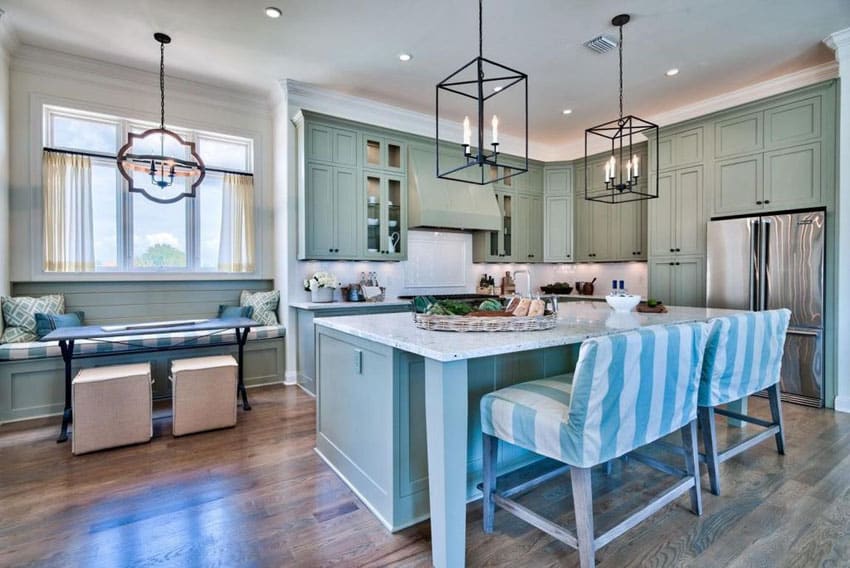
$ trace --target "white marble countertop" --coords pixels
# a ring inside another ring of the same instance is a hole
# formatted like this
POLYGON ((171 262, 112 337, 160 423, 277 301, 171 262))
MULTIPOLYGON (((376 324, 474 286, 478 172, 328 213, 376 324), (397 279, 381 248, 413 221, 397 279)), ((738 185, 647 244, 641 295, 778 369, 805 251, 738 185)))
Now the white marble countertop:
POLYGON ((322 318, 316 320, 316 325, 331 329, 443 362, 580 343, 587 338, 650 325, 700 321, 737 312, 732 310, 667 306, 668 314, 616 313, 605 303, 588 301, 560 304, 558 325, 551 330, 518 332, 471 332, 463 333, 422 330, 414 325, 412 313, 378 314, 322 318))
POLYGON ((387 299, 381 302, 346 302, 338 301, 322 303, 318 303, 306 301, 304 302, 291 302, 289 306, 297 309, 310 310, 345 309, 356 309, 377 308, 381 306, 392 306, 409 305, 411 300, 387 299))

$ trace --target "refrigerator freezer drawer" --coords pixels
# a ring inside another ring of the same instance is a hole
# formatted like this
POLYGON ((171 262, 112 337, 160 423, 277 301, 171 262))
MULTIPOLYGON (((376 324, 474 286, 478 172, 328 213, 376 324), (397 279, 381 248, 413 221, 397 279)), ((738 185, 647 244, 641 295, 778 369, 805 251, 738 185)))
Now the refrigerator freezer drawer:
POLYGON ((823 407, 823 386, 822 382, 823 372, 822 331, 818 329, 789 329, 786 339, 781 371, 781 389, 785 400, 819 407, 823 407))

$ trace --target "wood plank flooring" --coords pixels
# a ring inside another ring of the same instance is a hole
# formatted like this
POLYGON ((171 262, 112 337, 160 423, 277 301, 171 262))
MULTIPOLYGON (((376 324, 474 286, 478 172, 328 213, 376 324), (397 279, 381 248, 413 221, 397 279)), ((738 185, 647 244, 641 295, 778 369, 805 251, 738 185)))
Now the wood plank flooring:
MULTIPOLYGON (((170 437, 170 418, 155 420, 156 438, 149 444, 72 457, 69 444, 56 445, 57 419, 0 426, 0 566, 306 566, 430 566, 430 538, 428 522, 391 535, 313 451, 315 431, 315 401, 295 387, 278 386, 251 390, 253 412, 240 412, 237 428, 177 438, 170 437)), ((699 519, 687 511, 687 495, 597 553, 600 567, 666 566, 735 567, 764 566, 850 566, 850 416, 785 404, 788 455, 779 457, 770 441, 722 465, 723 495, 717 498, 704 490, 704 515, 699 519)), ((469 566, 576 566, 576 552, 500 510, 496 515, 494 535, 482 534, 480 503, 468 506, 467 557, 469 566)), ((663 490, 670 479, 633 461, 616 465, 610 477, 601 470, 593 474, 597 530, 607 528, 647 497, 663 490)), ((526 505, 568 526, 572 523, 570 480, 557 477, 523 499, 526 505)), ((768 416, 767 401, 753 398, 750 405, 757 415, 768 416)), ((719 437, 732 440, 741 433, 719 426, 719 437)))

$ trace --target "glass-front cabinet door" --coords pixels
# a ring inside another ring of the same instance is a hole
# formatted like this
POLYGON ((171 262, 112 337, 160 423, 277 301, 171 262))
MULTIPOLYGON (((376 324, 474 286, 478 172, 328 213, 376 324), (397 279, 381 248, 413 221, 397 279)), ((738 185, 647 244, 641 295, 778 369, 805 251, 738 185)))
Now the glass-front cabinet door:
POLYGON ((513 235, 512 228, 513 194, 496 191, 495 194, 502 218, 502 223, 501 230, 487 232, 487 252, 486 261, 503 261, 510 260, 513 253, 513 235))
POLYGON ((406 170, 405 163, 405 143, 380 136, 372 136, 364 133, 362 140, 363 164, 365 168, 385 170, 396 173, 402 173, 406 170))
POLYGON ((407 228, 406 205, 407 196, 405 178, 376 172, 365 172, 365 217, 366 245, 365 256, 379 260, 403 260, 406 256, 406 238, 407 228))

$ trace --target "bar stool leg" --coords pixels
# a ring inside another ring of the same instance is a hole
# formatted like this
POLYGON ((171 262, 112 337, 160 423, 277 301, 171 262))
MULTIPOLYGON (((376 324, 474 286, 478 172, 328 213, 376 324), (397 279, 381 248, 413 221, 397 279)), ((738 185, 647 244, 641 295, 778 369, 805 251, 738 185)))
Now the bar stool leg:
POLYGON ((498 450, 498 439, 487 434, 483 434, 483 529, 485 533, 492 533, 495 513, 495 503, 493 496, 496 489, 496 469, 498 450))
POLYGON ((779 387, 779 383, 777 383, 767 389, 772 418, 772 422, 779 425, 779 430, 775 436, 777 450, 780 455, 785 455, 785 440, 779 387))
POLYGON ((685 460, 687 473, 694 479, 694 485, 690 490, 690 495, 692 510, 696 515, 702 515, 701 485, 700 476, 696 420, 694 420, 680 430, 684 447, 686 452, 685 460))
POLYGON ((592 568, 595 564, 595 547, 592 496, 591 468, 578 468, 572 467, 570 472, 577 529, 578 550, 581 568, 592 568))
POLYGON ((713 407, 699 407, 698 412, 698 416, 702 431, 706 462, 709 478, 711 492, 715 495, 720 495, 719 466, 716 432, 715 415, 713 407))

